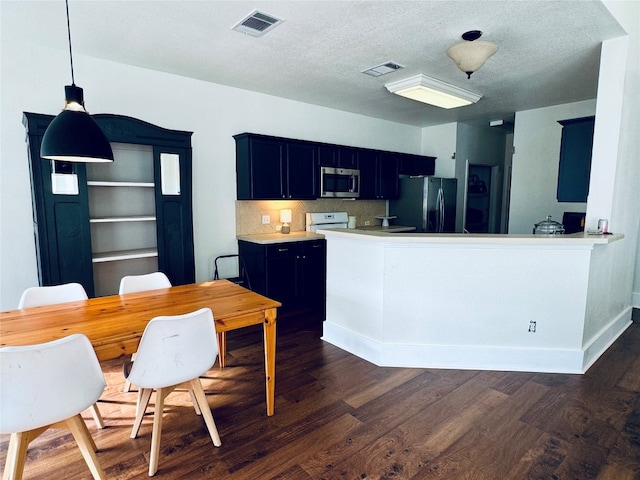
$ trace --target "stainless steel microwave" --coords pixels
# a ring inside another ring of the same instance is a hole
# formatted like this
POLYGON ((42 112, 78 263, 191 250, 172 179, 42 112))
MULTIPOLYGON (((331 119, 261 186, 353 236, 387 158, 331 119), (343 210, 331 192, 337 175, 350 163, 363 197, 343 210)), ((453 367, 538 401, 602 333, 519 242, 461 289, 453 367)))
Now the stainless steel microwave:
POLYGON ((360 194, 360 171, 357 169, 352 169, 329 167, 321 167, 320 178, 321 197, 359 198, 360 194))

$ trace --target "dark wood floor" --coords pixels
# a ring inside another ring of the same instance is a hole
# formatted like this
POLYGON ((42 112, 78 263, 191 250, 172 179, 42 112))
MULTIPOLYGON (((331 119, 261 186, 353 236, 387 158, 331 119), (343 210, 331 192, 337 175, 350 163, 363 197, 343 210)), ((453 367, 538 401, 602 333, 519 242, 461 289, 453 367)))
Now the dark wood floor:
MULTIPOLYGON (((221 371, 215 366, 203 380, 223 444, 220 449, 212 446, 202 419, 194 414, 187 394, 177 392, 168 398, 157 478, 174 479, 458 479, 640 479, 640 324, 636 321, 585 375, 577 375, 397 368, 379 368, 320 340, 320 329, 296 329, 291 319, 279 323, 275 415, 269 418, 265 414, 261 332, 255 328, 229 335, 228 367, 221 371)), ((123 381, 119 360, 103 363, 108 386, 99 404, 108 427, 98 431, 87 414, 87 423, 100 450, 97 456, 110 479, 148 479, 147 475, 152 416, 144 421, 137 439, 128 438, 134 415, 135 393, 122 393, 123 381)), ((25 472, 25 479, 82 479, 91 477, 70 435, 51 430, 31 445, 25 472)), ((4 466, 8 436, 0 436, 0 460, 4 466)))

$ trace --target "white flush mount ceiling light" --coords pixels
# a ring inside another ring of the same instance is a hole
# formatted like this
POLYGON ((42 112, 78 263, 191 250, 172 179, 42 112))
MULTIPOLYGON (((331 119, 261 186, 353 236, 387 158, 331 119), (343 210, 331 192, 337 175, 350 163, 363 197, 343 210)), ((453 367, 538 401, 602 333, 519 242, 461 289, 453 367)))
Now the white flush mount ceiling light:
POLYGON ((419 75, 385 85, 389 92, 415 100, 442 108, 449 109, 469 105, 477 102, 483 96, 475 93, 421 74, 419 75))
POLYGON ((476 71, 483 66, 487 59, 496 53, 498 49, 497 45, 492 42, 477 40, 481 37, 482 32, 478 30, 465 32, 462 36, 464 42, 459 43, 451 47, 447 50, 447 54, 456 64, 460 70, 467 74, 468 79, 476 71))

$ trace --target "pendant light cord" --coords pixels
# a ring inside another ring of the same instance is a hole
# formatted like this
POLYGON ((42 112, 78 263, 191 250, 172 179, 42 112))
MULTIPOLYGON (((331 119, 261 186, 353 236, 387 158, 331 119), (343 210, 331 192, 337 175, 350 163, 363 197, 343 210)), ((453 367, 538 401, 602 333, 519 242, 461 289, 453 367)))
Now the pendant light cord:
POLYGON ((67 25, 68 29, 68 35, 69 51, 71 71, 72 85, 75 86, 74 74, 73 63, 72 51, 71 36, 70 28, 69 9, 68 0, 65 0, 66 8, 67 25))

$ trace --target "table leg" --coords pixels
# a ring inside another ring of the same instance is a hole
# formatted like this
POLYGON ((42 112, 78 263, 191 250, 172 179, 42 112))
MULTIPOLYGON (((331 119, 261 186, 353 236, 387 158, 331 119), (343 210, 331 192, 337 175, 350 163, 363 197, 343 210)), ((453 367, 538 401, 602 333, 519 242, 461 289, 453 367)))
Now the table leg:
POLYGON ((226 364, 226 332, 217 332, 217 338, 219 350, 219 364, 220 368, 224 368, 226 364))
POLYGON ((275 391, 275 371, 276 349, 276 322, 277 308, 265 310, 264 333, 265 365, 266 381, 266 397, 267 415, 271 417, 274 413, 275 391))

